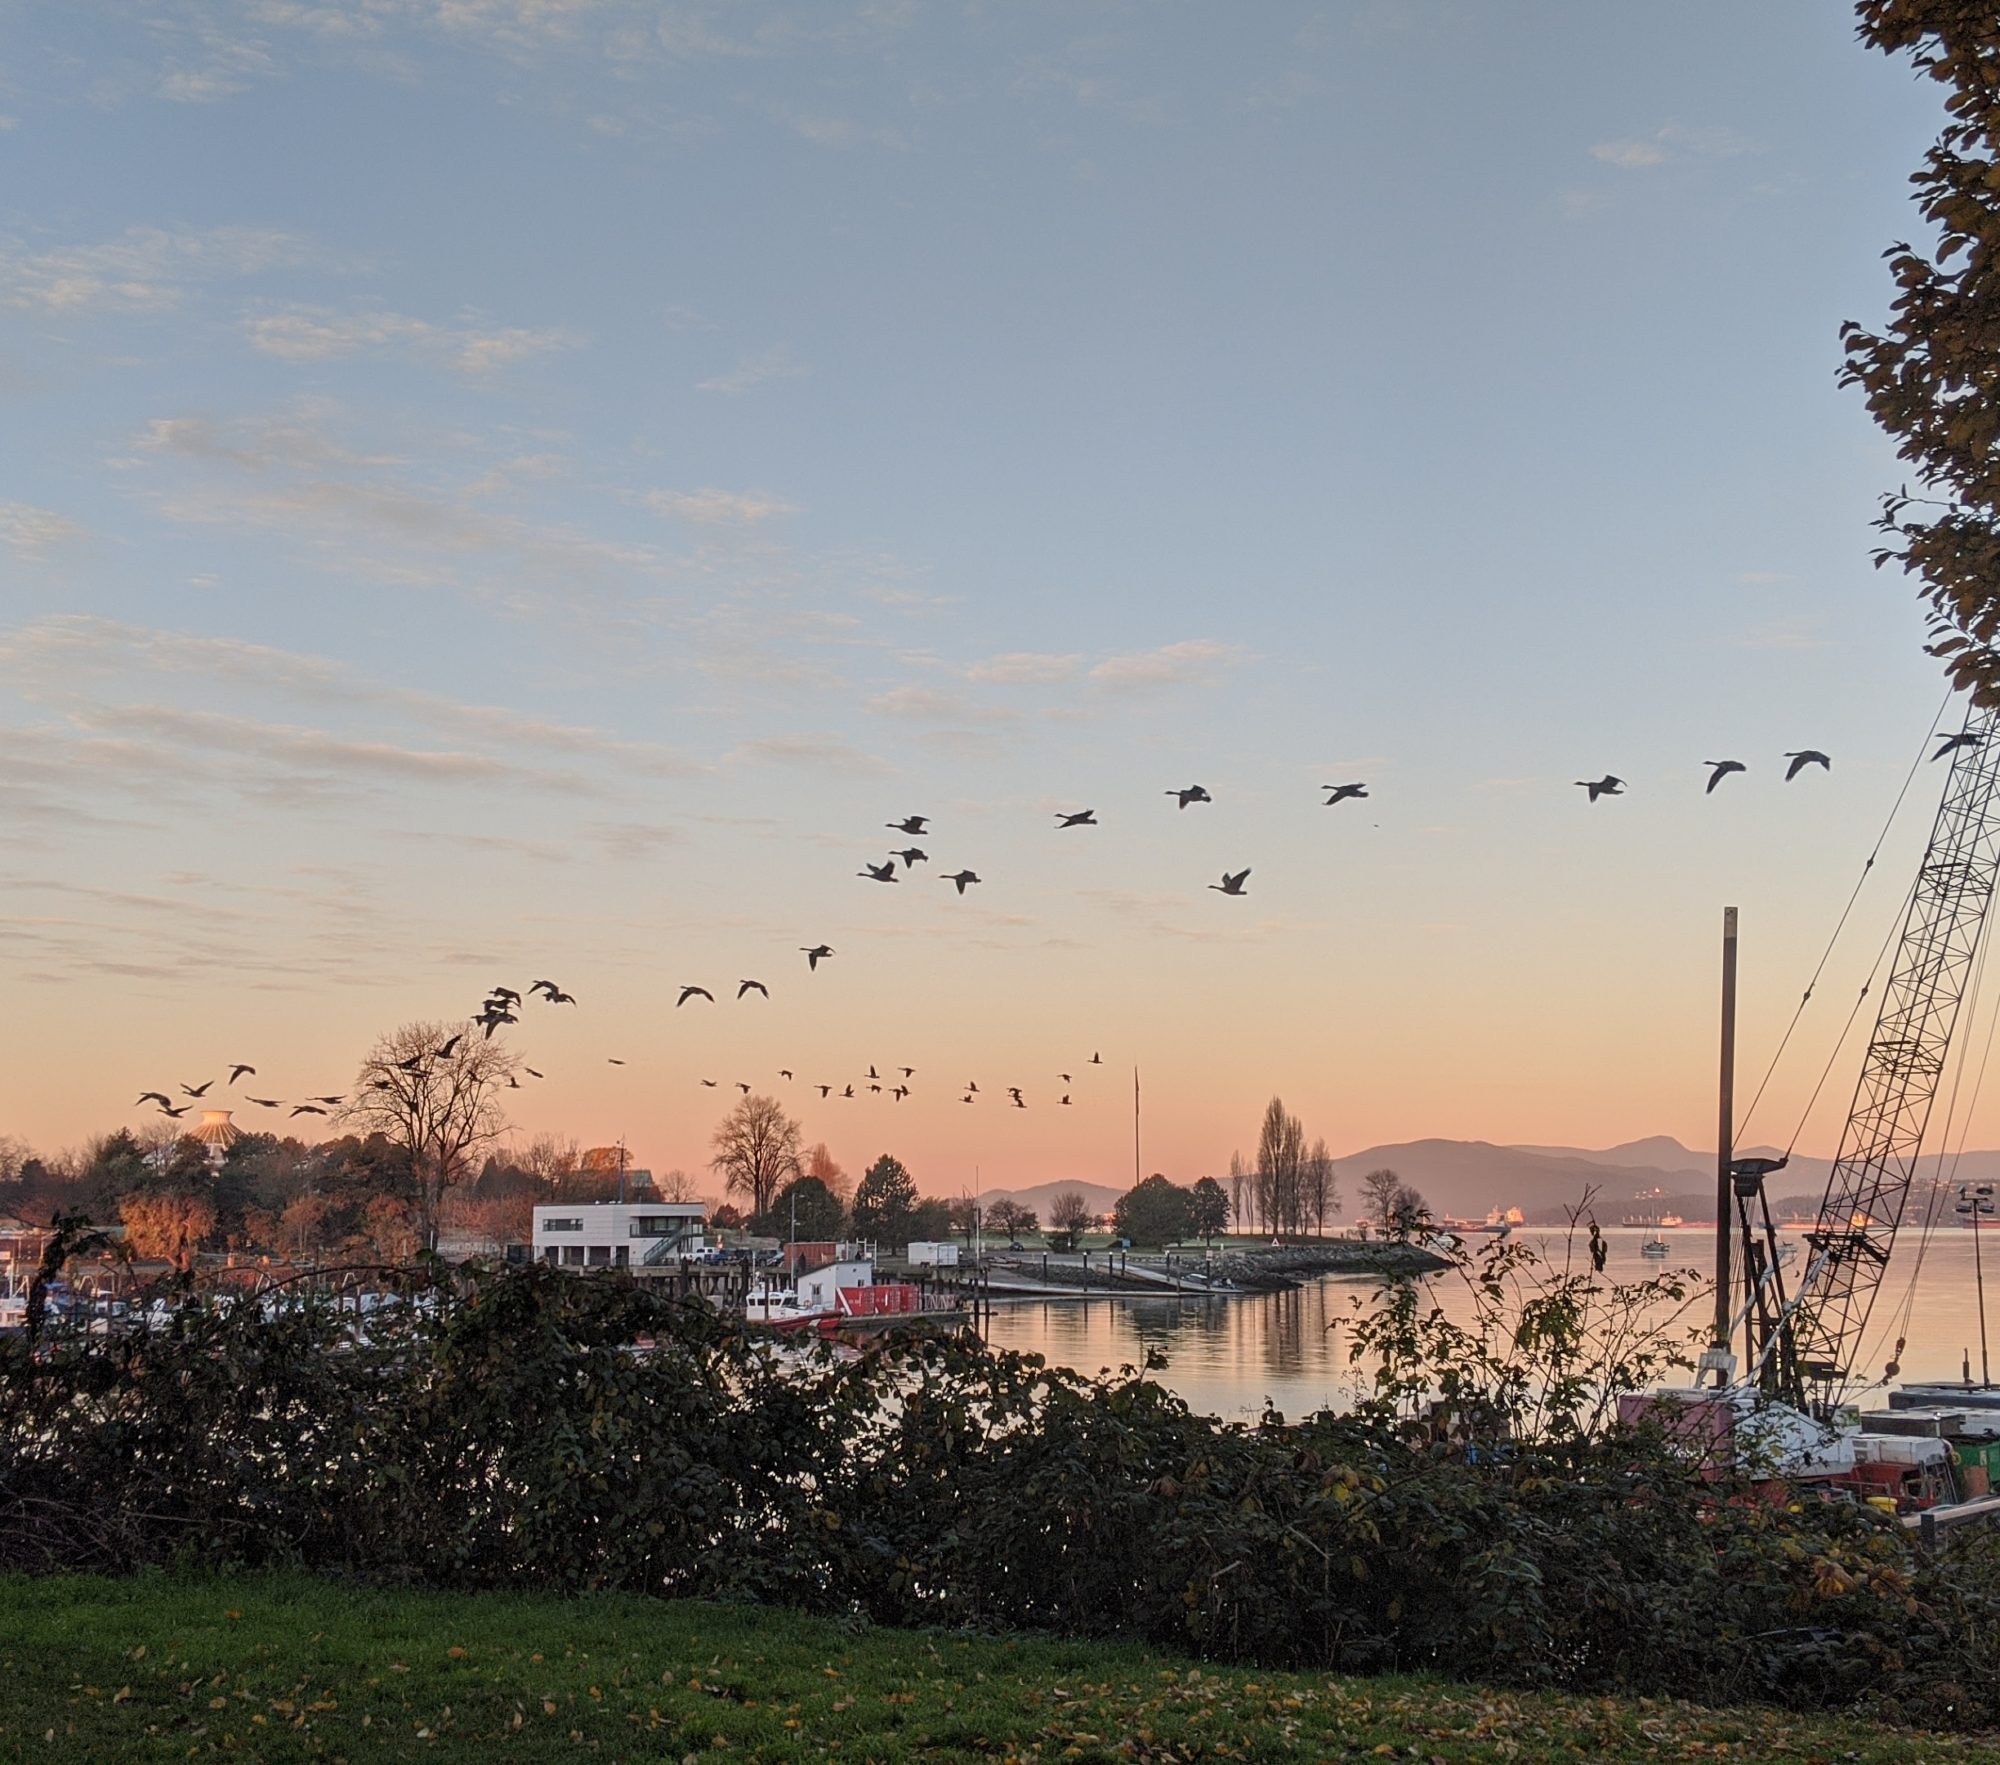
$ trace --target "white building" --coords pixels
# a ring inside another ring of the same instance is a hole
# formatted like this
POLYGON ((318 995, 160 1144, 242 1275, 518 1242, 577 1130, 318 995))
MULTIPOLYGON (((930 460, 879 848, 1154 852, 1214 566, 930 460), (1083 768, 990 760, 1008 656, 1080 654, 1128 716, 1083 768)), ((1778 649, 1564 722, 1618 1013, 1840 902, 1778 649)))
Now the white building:
POLYGON ((914 1266, 957 1267, 960 1260, 960 1246, 952 1241, 913 1241, 907 1245, 907 1260, 914 1266))
POLYGON ((705 1204, 658 1202, 606 1203, 536 1205, 533 1210, 532 1249, 535 1260, 552 1266, 576 1270, 670 1266, 707 1249, 705 1204))

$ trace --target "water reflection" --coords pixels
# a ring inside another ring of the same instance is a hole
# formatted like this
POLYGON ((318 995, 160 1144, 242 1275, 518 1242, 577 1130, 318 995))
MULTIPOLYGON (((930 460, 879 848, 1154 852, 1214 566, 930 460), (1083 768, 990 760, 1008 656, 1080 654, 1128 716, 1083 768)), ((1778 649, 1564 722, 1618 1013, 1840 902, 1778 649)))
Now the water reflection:
MULTIPOLYGON (((1198 1410, 1232 1420, 1254 1420, 1268 1402, 1288 1417, 1351 1404, 1359 1388, 1350 1355, 1356 1303, 1372 1304, 1374 1281, 1344 1277, 1323 1280, 1290 1292, 1230 1299, 1172 1296, 1022 1304, 997 1308, 988 1335, 995 1345, 1040 1353, 1052 1362, 1088 1372, 1143 1365, 1147 1350, 1159 1350, 1168 1363, 1158 1377, 1198 1410)), ((1957 1379, 1966 1355, 1979 1366, 1977 1303, 1970 1233, 1952 1230, 1938 1232, 1919 1263, 1914 1233, 1898 1243, 1861 1362, 1877 1382, 1911 1300, 1901 1378, 1957 1379)), ((1608 1231, 1608 1275, 1621 1282, 1642 1281, 1663 1271, 1638 1253, 1645 1232, 1608 1231)), ((1469 1322, 1473 1303, 1462 1282, 1448 1275, 1425 1282, 1427 1297, 1455 1321, 1469 1322)), ((1705 1233, 1674 1232, 1668 1269, 1691 1271, 1707 1262, 1710 1241, 1705 1233)), ((1697 1273, 1689 1283, 1698 1295, 1685 1313, 1690 1323, 1706 1319, 1705 1279, 1697 1273)), ((1547 1257, 1561 1257, 1560 1241, 1539 1240, 1547 1257)), ((2000 1236, 1984 1248, 2000 1252, 2000 1236)))

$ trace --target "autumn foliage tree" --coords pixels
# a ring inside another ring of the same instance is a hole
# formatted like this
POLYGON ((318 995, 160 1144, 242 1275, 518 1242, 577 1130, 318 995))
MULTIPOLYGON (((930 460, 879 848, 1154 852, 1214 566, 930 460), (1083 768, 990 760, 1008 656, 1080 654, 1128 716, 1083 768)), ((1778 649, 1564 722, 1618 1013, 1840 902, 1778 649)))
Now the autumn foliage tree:
POLYGON ((1912 178, 1920 212, 1935 233, 1927 244, 1897 243, 1886 254, 1897 290, 1887 325, 1878 333, 1851 322, 1842 328, 1845 353, 1841 382, 1862 389, 1872 418, 1893 438, 1915 481, 1886 498, 1879 525, 1887 536, 1875 563, 1895 562, 1917 578, 1930 611, 1930 652, 1945 659, 1953 680, 1984 704, 2000 703, 2000 362, 2000 14, 1988 0, 1863 0, 1857 10, 1862 41, 1887 53, 1909 53, 1918 69, 1943 86, 1947 124, 1912 178))
POLYGON ((471 1023, 411 1022, 380 1038, 364 1059, 347 1100, 338 1110, 342 1121, 362 1136, 377 1132, 407 1155, 410 1164, 412 1225, 421 1248, 435 1246, 442 1196, 475 1169, 472 1154, 502 1138, 508 1126, 499 1096, 522 1063, 503 1043, 481 1036, 471 1023))

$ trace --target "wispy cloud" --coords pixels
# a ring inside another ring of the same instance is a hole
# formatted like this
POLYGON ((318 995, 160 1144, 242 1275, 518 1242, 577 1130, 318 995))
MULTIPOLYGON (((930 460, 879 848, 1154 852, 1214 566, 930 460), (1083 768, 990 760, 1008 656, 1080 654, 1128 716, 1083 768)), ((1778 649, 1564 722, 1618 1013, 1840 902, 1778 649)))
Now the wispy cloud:
POLYGON ((1596 143, 1588 149, 1592 158, 1622 170, 1649 170, 1677 160, 1730 158, 1752 151, 1756 143, 1735 130, 1720 126, 1692 128, 1670 123, 1646 136, 1623 137, 1596 143))
POLYGON ((1627 170, 1644 169, 1664 164, 1668 156, 1664 148, 1654 141, 1626 139, 1597 143, 1590 148, 1591 156, 1601 162, 1627 170))
POLYGON ((795 506, 765 492, 732 492, 710 487, 689 491, 655 490, 645 494, 646 505, 662 516, 702 526, 746 526, 798 512, 795 506))
POLYGON ((17 241, 0 244, 0 303, 18 310, 64 313, 94 310, 133 312, 163 310, 177 305, 193 285, 220 279, 250 277, 304 262, 310 253, 307 243, 296 235, 269 229, 226 227, 208 229, 137 227, 103 243, 30 250, 17 241))
POLYGON ((773 381, 802 375, 806 370, 793 363, 785 346, 776 345, 743 358, 735 367, 722 374, 697 382, 695 390, 734 396, 741 395, 773 381))
POLYGON ((1089 678, 1107 685, 1168 685, 1193 683, 1211 678, 1223 667, 1241 658, 1239 647, 1209 639, 1182 640, 1153 650, 1109 656, 1089 669, 1089 678))
POLYGON ((388 310, 344 315, 322 307, 296 306, 244 319, 244 329, 253 350, 291 362, 319 362, 373 350, 396 349, 441 362, 467 377, 480 378, 530 357, 578 347, 581 341, 574 333, 561 328, 483 327, 471 319, 444 326, 388 310))
POLYGON ((726 759, 731 762, 745 762, 858 775, 884 775, 891 770, 883 761, 858 749, 840 737, 827 734, 805 733, 757 738, 732 750, 726 759))
POLYGON ((921 721, 984 724, 1004 724, 1020 721, 1020 714, 1008 707, 982 704, 966 695, 921 686, 905 686, 880 693, 866 701, 865 708, 870 714, 921 721))
POLYGON ((188 680, 207 691, 225 685, 232 694, 263 691, 291 701, 347 711, 374 723, 385 712, 453 738, 512 753, 529 752, 543 762, 564 757, 606 762, 644 777, 686 777, 701 768, 671 749, 500 707, 464 703, 440 695, 368 682, 338 662, 232 638, 163 631, 86 615, 52 615, 10 632, 0 632, 0 677, 34 700, 66 705, 95 685, 139 675, 188 680))
POLYGON ((85 531, 79 524, 49 509, 22 503, 0 502, 0 542, 18 555, 31 560, 41 560, 58 547, 80 538, 85 531))
POLYGON ((1081 655, 1034 652, 1007 652, 970 664, 964 671, 967 679, 1006 684, 1055 684, 1074 678, 1083 662, 1081 655))
POLYGON ((1835 641, 1822 634, 1822 621, 1811 614, 1766 622, 1750 629, 1730 640, 1730 648, 1769 651, 1801 651, 1835 647, 1835 641))

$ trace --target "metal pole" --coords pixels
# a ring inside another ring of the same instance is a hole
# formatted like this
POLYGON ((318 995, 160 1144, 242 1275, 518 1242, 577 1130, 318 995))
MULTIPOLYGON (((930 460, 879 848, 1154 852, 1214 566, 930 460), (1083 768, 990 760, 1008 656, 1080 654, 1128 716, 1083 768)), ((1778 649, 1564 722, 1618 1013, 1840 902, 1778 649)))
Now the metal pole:
POLYGON ((1979 1323, 1982 1357, 1982 1386, 1990 1388, 1992 1382, 1988 1354, 1988 1341, 1979 1235, 1980 1215, 1989 1204, 1976 1189, 1972 1196, 1972 1220, 1979 1323))
MULTIPOLYGON (((1715 1310, 1711 1341, 1714 1348, 1727 1352, 1731 1337, 1731 1233, 1733 1137, 1733 1106, 1738 923, 1738 908, 1730 906, 1724 908, 1723 926, 1715 1261, 1715 1310)), ((1716 1386, 1721 1389, 1729 1380, 1725 1370, 1717 1367, 1716 1386)))
POLYGON ((1140 1095, 1139 1070, 1135 1064, 1134 1071, 1134 1188, 1141 1183, 1140 1123, 1140 1095))

